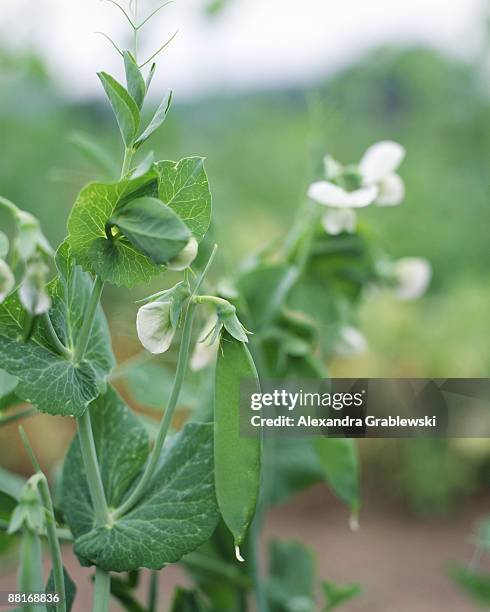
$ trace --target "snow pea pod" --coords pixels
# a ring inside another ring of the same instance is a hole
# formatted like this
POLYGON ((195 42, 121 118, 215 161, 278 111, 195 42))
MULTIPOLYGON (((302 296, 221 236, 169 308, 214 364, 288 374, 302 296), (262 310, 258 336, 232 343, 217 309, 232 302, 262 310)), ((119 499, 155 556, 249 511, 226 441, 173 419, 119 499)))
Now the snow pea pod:
POLYGON ((242 561, 239 548, 243 541, 255 511, 260 483, 261 441, 260 437, 247 437, 240 435, 240 416, 239 412, 240 382, 246 379, 254 379, 259 390, 257 373, 247 345, 233 338, 226 331, 222 336, 216 367, 215 386, 214 442, 215 476, 215 485, 218 504, 223 520, 232 533, 235 542, 237 559, 242 561))

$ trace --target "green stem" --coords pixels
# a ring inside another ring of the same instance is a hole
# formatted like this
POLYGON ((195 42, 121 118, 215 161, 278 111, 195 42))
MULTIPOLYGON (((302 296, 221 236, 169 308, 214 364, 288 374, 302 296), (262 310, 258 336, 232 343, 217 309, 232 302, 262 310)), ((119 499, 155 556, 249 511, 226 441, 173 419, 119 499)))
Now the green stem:
POLYGON ((86 409, 83 415, 77 419, 78 431, 79 438, 82 456, 87 475, 87 479, 96 519, 99 526, 110 524, 110 519, 104 490, 98 462, 92 428, 89 409, 86 409))
POLYGON ((95 580, 94 599, 93 612, 107 612, 109 604, 110 590, 110 574, 97 567, 96 570, 95 580))
POLYGON ((30 458, 36 473, 34 477, 44 508, 44 520, 52 564, 52 568, 55 592, 60 596, 60 602, 56 606, 60 612, 66 612, 66 598, 62 556, 56 528, 56 522, 53 505, 46 476, 42 470, 23 428, 19 426, 19 431, 26 450, 30 458))
POLYGON ((179 397, 187 366, 194 318, 197 305, 194 300, 214 259, 217 247, 215 245, 209 259, 194 288, 188 302, 184 317, 184 322, 176 372, 168 404, 159 428, 155 443, 141 478, 130 496, 112 514, 113 520, 116 520, 131 510, 141 497, 147 485, 155 472, 179 397))
POLYGON ((81 362, 84 356, 90 337, 96 313, 97 307, 99 303, 104 284, 100 277, 96 276, 89 301, 80 333, 74 353, 73 360, 76 365, 81 362))
POLYGON ((133 155, 134 155, 134 150, 130 147, 126 147, 125 149, 122 168, 121 173, 121 177, 119 178, 123 179, 128 173, 130 169, 133 155))
MULTIPOLYGON (((26 528, 22 530, 22 537, 20 551, 18 586, 19 591, 25 593, 42 592, 44 588, 42 565, 42 550, 40 538, 38 535, 26 528)), ((46 606, 39 604, 29 604, 21 609, 25 612, 46 612, 46 606)))
POLYGON ((152 571, 150 576, 150 580, 148 598, 148 612, 157 612, 158 594, 159 589, 158 578, 158 571, 152 571))
POLYGON ((70 351, 66 348, 60 340, 54 328, 48 312, 45 312, 42 316, 44 327, 49 339, 54 347, 58 353, 68 359, 71 359, 72 355, 70 351))

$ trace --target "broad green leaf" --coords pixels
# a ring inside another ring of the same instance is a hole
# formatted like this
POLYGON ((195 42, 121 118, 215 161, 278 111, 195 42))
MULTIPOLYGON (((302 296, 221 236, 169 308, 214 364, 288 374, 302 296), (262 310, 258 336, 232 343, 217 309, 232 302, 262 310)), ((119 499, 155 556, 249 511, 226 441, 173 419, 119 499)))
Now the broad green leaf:
POLYGON ((133 199, 140 197, 157 195, 157 174, 151 171, 144 176, 130 180, 125 180, 115 183, 92 183, 83 188, 77 199, 68 221, 69 243, 72 255, 85 270, 99 274, 103 280, 118 285, 130 287, 142 282, 148 282, 165 268, 154 265, 151 260, 132 245, 127 239, 123 238, 113 241, 107 239, 105 228, 106 224, 116 209, 133 199))
MULTIPOLYGON (((69 612, 71 611, 75 598, 76 594, 76 586, 65 568, 63 568, 64 579, 65 585, 65 593, 66 611, 69 612)), ((48 581, 46 587, 46 593, 56 593, 55 588, 53 571, 51 571, 49 575, 48 581)), ((57 605, 53 605, 47 604, 47 612, 58 612, 59 608, 57 605)))
POLYGON ((9 250, 9 240, 5 233, 4 233, 0 231, 0 259, 4 259, 7 257, 9 250))
POLYGON ((244 437, 240 431, 240 386, 242 381, 255 379, 255 367, 246 345, 234 339, 224 332, 221 340, 216 367, 215 392, 214 444, 216 493, 220 511, 224 521, 234 536, 235 545, 242 544, 255 512, 260 483, 261 457, 261 437, 244 437))
MULTIPOLYGON (((13 294, 0 307, 0 351, 2 355, 2 365, 5 370, 19 379, 15 394, 21 399, 31 403, 40 410, 51 414, 80 416, 91 401, 95 399, 104 387, 106 377, 114 363, 106 320, 100 306, 97 313, 84 360, 77 366, 69 359, 62 356, 52 347, 42 325, 38 325, 36 331, 27 343, 19 341, 25 315, 17 295, 13 294)), ((68 260, 67 246, 64 242, 57 254, 57 264, 60 275, 48 286, 53 305, 50 316, 59 338, 72 352, 78 340, 87 304, 91 293, 92 283, 90 277, 77 266, 71 265, 68 260)))
POLYGON ((452 579, 466 595, 468 595, 474 602, 485 606, 485 610, 490 604, 490 574, 475 570, 461 564, 453 564, 449 569, 448 573, 452 579))
POLYGON ((293 611, 304 612, 314 612, 315 608, 314 594, 315 582, 315 564, 312 552, 304 546, 295 542, 273 541, 270 546, 269 555, 269 578, 267 582, 267 591, 271 612, 289 612, 293 611))
POLYGON ((139 128, 140 120, 140 113, 136 103, 125 88, 110 75, 101 71, 98 75, 111 104, 126 147, 130 147, 133 143, 139 128))
MULTIPOLYGON (((158 467, 144 495, 134 508, 110 526, 96 527, 78 440, 74 439, 65 461, 63 479, 63 510, 75 538, 75 551, 85 561, 111 571, 129 571, 142 567, 159 569, 168 563, 176 562, 184 555, 194 550, 210 537, 216 526, 218 515, 213 487, 212 425, 188 423, 164 451, 158 467)), ((109 389, 106 395, 98 398, 90 408, 96 447, 108 503, 111 508, 119 506, 144 464, 148 454, 148 438, 144 428, 113 390, 109 389)))
POLYGON ((211 610, 202 598, 197 591, 185 589, 181 587, 178 587, 175 592, 170 608, 170 612, 211 612, 211 610))
POLYGON ((194 235, 198 240, 202 239, 208 230, 211 218, 211 194, 209 188, 208 179, 204 167, 204 159, 200 157, 188 157, 177 162, 169 161, 161 161, 155 165, 159 176, 159 182, 158 193, 161 200, 176 212, 191 230, 194 235))
MULTIPOLYGON (((156 198, 148 197, 142 197, 131 201, 117 208, 109 221, 112 226, 116 226, 135 248, 150 258, 154 263, 159 265, 164 264, 179 254, 186 245, 191 235, 190 231, 177 214, 171 209, 156 198)), ((115 237, 113 242, 117 242, 119 237, 115 237)))
POLYGON ((315 441, 317 455, 326 481, 338 497, 351 508, 354 513, 358 512, 360 505, 358 453, 353 439, 339 438, 318 437, 315 441))
POLYGON ((171 105, 173 92, 171 90, 161 103, 147 127, 143 132, 136 140, 134 144, 134 148, 137 149, 142 146, 155 131, 164 123, 171 105))
POLYGON ((324 608, 324 612, 328 612, 335 609, 354 598, 360 595, 361 591, 361 588, 359 584, 338 585, 330 581, 322 581, 322 587, 326 601, 326 604, 324 608))
POLYGON ((141 109, 146 93, 146 85, 140 70, 132 54, 128 51, 124 51, 123 55, 125 68, 126 79, 128 92, 136 103, 139 109, 141 109))

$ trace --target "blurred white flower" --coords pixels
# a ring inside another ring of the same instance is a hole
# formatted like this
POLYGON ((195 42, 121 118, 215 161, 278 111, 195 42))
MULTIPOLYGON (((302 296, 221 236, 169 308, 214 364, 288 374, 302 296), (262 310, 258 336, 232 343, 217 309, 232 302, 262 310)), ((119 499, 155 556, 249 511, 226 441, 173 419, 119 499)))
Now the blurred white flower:
POLYGON ((136 324, 138 337, 145 349, 154 354, 158 354, 166 352, 171 344, 174 336, 175 330, 171 320, 171 315, 172 301, 156 301, 144 305, 138 310, 136 324))
POLYGON ((37 260, 28 264, 25 274, 19 289, 19 299, 24 308, 32 315, 39 315, 43 314, 49 310, 51 306, 51 300, 46 288, 46 280, 48 272, 48 267, 41 261, 37 260))
POLYGON ((382 141, 368 148, 364 154, 358 166, 359 184, 357 188, 349 190, 332 181, 340 181, 349 167, 343 167, 329 155, 324 159, 325 171, 328 180, 315 182, 309 187, 308 196, 319 204, 339 208, 361 208, 375 203, 381 206, 397 205, 403 200, 405 192, 402 179, 395 172, 405 157, 405 149, 399 144, 392 141, 382 141))
POLYGON ((206 322, 195 346, 190 362, 190 368, 195 371, 201 370, 212 364, 216 358, 220 340, 218 335, 211 344, 206 341, 212 333, 217 323, 217 315, 213 314, 206 322))
POLYGON ((328 181, 318 181, 310 185, 308 192, 308 197, 322 205, 340 208, 361 208, 369 205, 373 203, 379 194, 379 188, 374 185, 350 191, 328 181))
POLYGON ((356 213, 351 209, 345 208, 347 209, 331 209, 326 212, 322 219, 322 223, 325 230, 328 234, 336 236, 343 232, 354 233, 356 225, 356 213))
POLYGON ((178 255, 167 263, 168 269, 175 271, 182 271, 189 267, 192 263, 196 257, 198 252, 198 243, 195 237, 191 237, 186 245, 178 255))
POLYGON ((395 205, 400 204, 404 197, 405 193, 404 185, 402 179, 395 172, 403 161, 406 153, 404 147, 397 143, 392 141, 382 141, 368 148, 361 160, 359 166, 359 171, 362 177, 363 185, 377 185, 379 193, 375 203, 382 206, 395 205))
POLYGON ((395 295, 400 299, 405 300, 414 300, 423 295, 426 291, 430 282, 432 274, 432 269, 430 264, 426 259, 417 257, 408 257, 397 260, 394 264, 395 295))
POLYGON ((17 209, 16 218, 18 229, 18 233, 14 242, 14 247, 23 261, 27 261, 36 255, 38 249, 48 256, 53 256, 53 251, 48 241, 42 232, 39 221, 31 214, 23 210, 17 209))
POLYGON ((15 279, 13 274, 9 266, 5 261, 0 259, 0 304, 3 302, 13 289, 15 285, 15 279))
POLYGON ((344 357, 350 357, 365 352, 369 346, 363 333, 359 329, 347 325, 341 328, 334 350, 337 355, 344 357))

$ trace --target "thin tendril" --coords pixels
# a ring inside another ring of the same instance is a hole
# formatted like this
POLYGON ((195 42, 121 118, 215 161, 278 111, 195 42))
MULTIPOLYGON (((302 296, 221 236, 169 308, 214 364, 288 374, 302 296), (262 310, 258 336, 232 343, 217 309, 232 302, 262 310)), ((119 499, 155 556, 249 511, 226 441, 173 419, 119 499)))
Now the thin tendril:
POLYGON ((137 31, 138 30, 143 27, 146 23, 162 9, 170 4, 172 4, 174 0, 169 0, 163 4, 156 9, 147 17, 139 24, 136 27, 137 31))
POLYGON ((123 7, 115 0, 106 0, 106 2, 108 2, 112 4, 118 8, 123 14, 132 27, 133 29, 137 29, 133 21, 123 7))
POLYGON ((171 43, 178 33, 178 29, 170 38, 170 39, 163 44, 155 53, 142 64, 140 65, 139 66, 140 70, 142 68, 150 62, 158 55, 171 43))
POLYGON ((108 35, 103 32, 98 31, 94 34, 100 35, 107 39, 119 54, 122 58, 123 57, 123 53, 116 44, 108 35))

